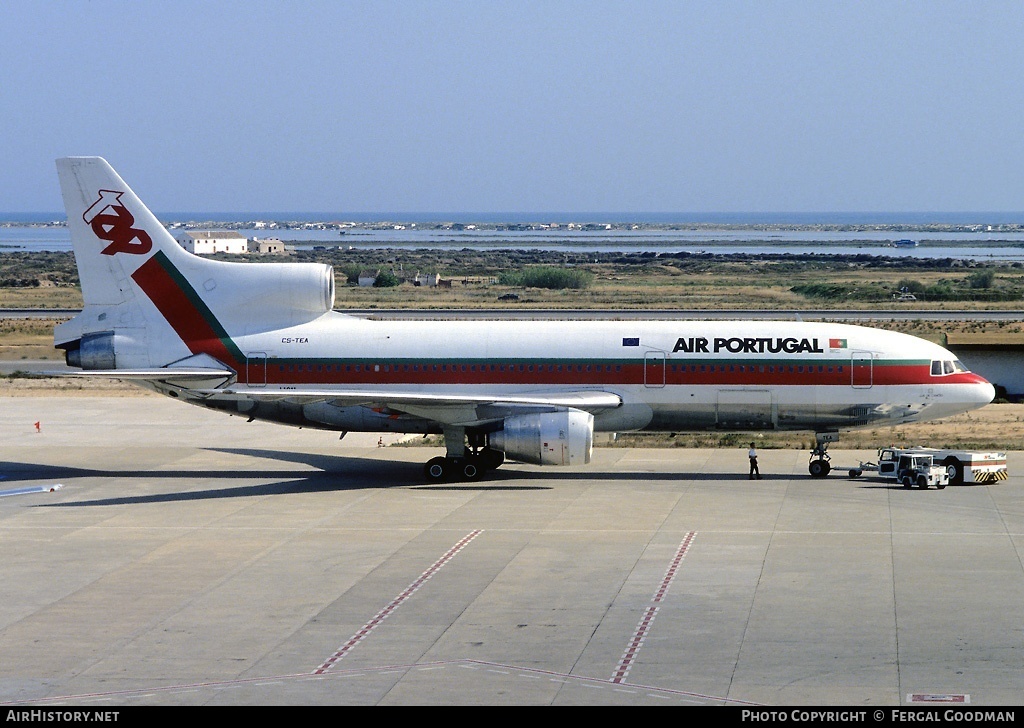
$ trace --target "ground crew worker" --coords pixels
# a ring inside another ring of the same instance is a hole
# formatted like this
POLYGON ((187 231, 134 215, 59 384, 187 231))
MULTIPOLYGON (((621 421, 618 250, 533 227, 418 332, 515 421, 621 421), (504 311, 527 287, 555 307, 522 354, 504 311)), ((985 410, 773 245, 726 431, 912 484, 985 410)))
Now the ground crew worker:
POLYGON ((748 455, 750 466, 749 475, 749 479, 760 479, 761 477, 759 471, 757 460, 757 454, 754 442, 751 442, 749 452, 748 450, 748 455))

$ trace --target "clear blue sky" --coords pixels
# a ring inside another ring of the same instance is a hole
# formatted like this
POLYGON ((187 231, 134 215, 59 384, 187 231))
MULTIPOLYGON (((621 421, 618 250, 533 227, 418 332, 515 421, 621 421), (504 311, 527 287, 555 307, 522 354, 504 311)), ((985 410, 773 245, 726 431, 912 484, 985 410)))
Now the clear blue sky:
POLYGON ((567 211, 1024 211, 1024 3, 928 0, 568 1, 553 0, 224 2, 88 0, 2 0, 0 9, 0 212, 61 210, 53 160, 64 155, 104 155, 154 211, 567 211))

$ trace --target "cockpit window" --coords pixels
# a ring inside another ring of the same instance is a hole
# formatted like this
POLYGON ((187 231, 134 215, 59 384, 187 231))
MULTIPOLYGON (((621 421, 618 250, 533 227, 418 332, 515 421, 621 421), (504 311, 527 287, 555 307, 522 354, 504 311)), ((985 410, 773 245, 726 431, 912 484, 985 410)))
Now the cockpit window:
POLYGON ((933 360, 931 363, 931 372, 932 376, 939 376, 957 373, 964 373, 968 372, 967 368, 958 360, 933 360))

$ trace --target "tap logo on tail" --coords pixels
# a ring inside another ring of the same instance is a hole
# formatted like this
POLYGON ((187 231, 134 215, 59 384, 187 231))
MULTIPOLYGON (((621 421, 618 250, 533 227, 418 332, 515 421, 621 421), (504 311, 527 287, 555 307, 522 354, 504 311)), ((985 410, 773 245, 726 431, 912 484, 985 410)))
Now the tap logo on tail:
POLYGON ((108 190, 99 190, 99 198, 83 214, 84 221, 89 224, 97 237, 111 243, 100 252, 105 255, 113 255, 120 252, 139 255, 148 253, 152 247, 152 240, 146 231, 132 227, 135 221, 133 216, 119 200, 124 192, 108 190))

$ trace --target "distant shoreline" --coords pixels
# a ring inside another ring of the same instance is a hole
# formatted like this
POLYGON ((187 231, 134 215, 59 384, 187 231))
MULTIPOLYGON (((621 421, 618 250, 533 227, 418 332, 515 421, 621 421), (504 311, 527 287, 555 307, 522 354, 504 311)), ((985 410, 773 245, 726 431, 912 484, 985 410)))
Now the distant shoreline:
MULTIPOLYGON (((227 213, 198 212, 194 213, 155 213, 164 225, 175 227, 196 227, 249 228, 255 225, 272 225, 285 229, 303 227, 313 224, 339 228, 378 229, 395 225, 415 225, 430 229, 461 228, 471 225, 483 230, 520 229, 574 229, 600 232, 606 230, 781 230, 828 231, 847 230, 960 232, 984 230, 991 226, 994 232, 1024 230, 1024 212, 888 213, 500 213, 335 213, 248 212, 227 213)), ((0 227, 66 227, 66 215, 57 212, 19 213, 0 213, 0 227)))
MULTIPOLYGON (((1024 262, 1024 223, 867 223, 809 222, 805 223, 681 222, 590 223, 586 222, 422 222, 282 219, 278 218, 242 219, 238 216, 229 220, 163 221, 164 226, 176 238, 189 231, 217 229, 235 231, 249 239, 277 239, 292 251, 347 250, 533 250, 604 253, 609 252, 658 254, 683 250, 691 254, 796 255, 845 253, 859 249, 859 255, 1024 262), (913 246, 897 245, 899 240, 913 240, 913 246)), ((63 218, 37 222, 0 221, 0 253, 66 252, 71 250, 70 232, 63 218)))

